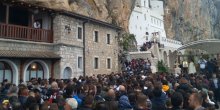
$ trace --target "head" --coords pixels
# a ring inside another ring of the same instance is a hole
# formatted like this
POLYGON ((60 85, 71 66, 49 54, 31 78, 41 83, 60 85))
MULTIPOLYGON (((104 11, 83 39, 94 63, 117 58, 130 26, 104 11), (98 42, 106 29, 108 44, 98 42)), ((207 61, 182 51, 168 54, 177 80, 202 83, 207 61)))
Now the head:
POLYGON ((90 95, 88 95, 85 97, 84 104, 85 106, 91 108, 92 108, 93 103, 94 99, 94 96, 90 95))
POLYGON ((70 84, 68 84, 65 89, 65 91, 66 91, 64 95, 65 95, 65 98, 72 98, 74 94, 74 86, 70 84))
POLYGON ((115 99, 116 95, 115 97, 115 91, 113 89, 109 89, 107 93, 107 96, 112 99, 115 99))
POLYGON ((143 94, 139 94, 137 97, 137 104, 138 108, 143 109, 147 109, 147 102, 146 104, 147 100, 147 96, 143 94))
POLYGON ((178 92, 175 92, 171 97, 171 102, 174 108, 175 107, 181 107, 183 104, 183 99, 184 101, 182 94, 178 92))
POLYGON ((215 78, 216 78, 216 74, 213 74, 212 77, 215 78))
POLYGON ((119 87, 119 92, 121 92, 125 93, 126 91, 126 90, 125 86, 121 85, 119 87))
POLYGON ((58 86, 57 81, 56 83, 55 81, 51 83, 51 89, 57 90, 58 88, 58 86))
POLYGON ((201 94, 199 93, 192 93, 189 98, 188 103, 189 101, 189 107, 193 108, 194 109, 197 107, 202 105, 203 99, 201 94))

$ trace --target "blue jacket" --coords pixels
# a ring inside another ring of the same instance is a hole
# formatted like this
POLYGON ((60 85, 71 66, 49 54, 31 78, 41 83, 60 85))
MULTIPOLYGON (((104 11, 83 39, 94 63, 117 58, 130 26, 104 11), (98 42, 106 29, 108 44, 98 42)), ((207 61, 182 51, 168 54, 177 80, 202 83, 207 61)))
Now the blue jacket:
POLYGON ((127 96, 126 95, 122 95, 119 99, 119 109, 121 110, 132 109, 132 107, 127 96))

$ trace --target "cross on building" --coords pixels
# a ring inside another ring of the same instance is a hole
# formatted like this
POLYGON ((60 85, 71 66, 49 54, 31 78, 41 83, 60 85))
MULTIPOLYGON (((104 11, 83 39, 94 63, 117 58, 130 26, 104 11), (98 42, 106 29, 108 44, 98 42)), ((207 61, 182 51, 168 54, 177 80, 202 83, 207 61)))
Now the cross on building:
POLYGON ((166 7, 165 11, 168 15, 169 14, 169 10, 171 10, 167 7, 166 7))

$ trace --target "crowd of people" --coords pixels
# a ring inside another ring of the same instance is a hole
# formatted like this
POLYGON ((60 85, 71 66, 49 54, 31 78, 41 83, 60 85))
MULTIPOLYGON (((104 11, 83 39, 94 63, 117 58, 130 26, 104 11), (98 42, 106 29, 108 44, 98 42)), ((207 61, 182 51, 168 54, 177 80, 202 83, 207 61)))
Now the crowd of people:
MULTIPOLYGON (((28 82, 22 82, 18 85, 12 84, 6 80, 1 83, 0 90, 0 110, 214 110, 219 108, 220 94, 220 77, 218 73, 213 73, 211 78, 209 78, 203 74, 180 74, 177 76, 167 73, 156 73, 154 74, 150 71, 143 72, 133 69, 131 73, 127 71, 120 73, 103 74, 88 76, 70 79, 47 79, 33 78, 28 82)), ((144 68, 145 63, 142 59, 137 61, 133 61, 129 63, 127 61, 127 66, 134 68, 144 68)), ((145 67, 149 66, 147 63, 145 67)))
POLYGON ((150 41, 150 42, 143 43, 143 44, 140 49, 140 51, 146 51, 152 47, 152 43, 154 43, 150 41))
POLYGON ((130 61, 125 61, 124 66, 125 69, 123 70, 128 71, 126 72, 130 74, 133 73, 142 73, 147 74, 145 73, 149 73, 153 72, 151 70, 151 63, 149 59, 143 59, 139 58, 141 59, 133 59, 130 61))

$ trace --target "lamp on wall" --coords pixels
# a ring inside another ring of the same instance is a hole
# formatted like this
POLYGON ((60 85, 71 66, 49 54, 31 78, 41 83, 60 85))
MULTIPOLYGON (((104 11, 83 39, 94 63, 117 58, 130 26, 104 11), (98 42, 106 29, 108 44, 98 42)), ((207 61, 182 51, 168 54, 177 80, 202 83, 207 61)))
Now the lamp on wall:
POLYGON ((31 66, 32 69, 36 69, 37 68, 37 64, 36 63, 32 63, 31 66))
POLYGON ((68 34, 71 32, 70 24, 69 24, 65 26, 65 30, 67 30, 68 34))

